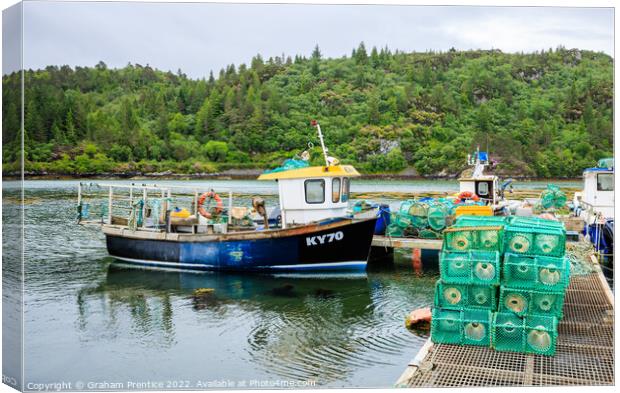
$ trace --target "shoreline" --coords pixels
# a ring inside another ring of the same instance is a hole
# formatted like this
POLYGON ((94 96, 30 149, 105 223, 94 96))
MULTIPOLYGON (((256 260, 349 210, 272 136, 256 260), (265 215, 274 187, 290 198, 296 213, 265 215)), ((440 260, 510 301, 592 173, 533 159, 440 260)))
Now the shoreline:
MULTIPOLYGON (((83 179, 106 180, 151 180, 155 179, 164 180, 255 180, 263 171, 226 171, 219 173, 207 173, 191 174, 169 173, 128 173, 80 174, 32 174, 26 173, 23 180, 78 180, 83 179)), ((371 174, 362 174, 360 179, 367 180, 450 180, 457 181, 459 177, 451 175, 445 176, 424 176, 404 174, 382 173, 375 173, 371 174)), ((503 177, 499 179, 512 179, 516 181, 545 181, 554 182, 581 181, 582 177, 549 178, 509 176, 503 177)), ((10 181, 21 180, 21 174, 10 173, 2 175, 3 181, 10 181)))

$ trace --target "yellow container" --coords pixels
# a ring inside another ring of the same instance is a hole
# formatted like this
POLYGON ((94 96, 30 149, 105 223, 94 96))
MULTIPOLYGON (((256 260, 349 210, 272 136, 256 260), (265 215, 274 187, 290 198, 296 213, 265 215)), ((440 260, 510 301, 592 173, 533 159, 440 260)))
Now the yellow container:
POLYGON ((475 205, 467 206, 457 206, 455 213, 456 217, 463 215, 486 216, 493 216, 493 210, 491 206, 483 206, 475 205))
POLYGON ((170 214, 171 217, 182 218, 187 218, 191 215, 189 211, 185 208, 183 208, 179 210, 173 210, 170 214))

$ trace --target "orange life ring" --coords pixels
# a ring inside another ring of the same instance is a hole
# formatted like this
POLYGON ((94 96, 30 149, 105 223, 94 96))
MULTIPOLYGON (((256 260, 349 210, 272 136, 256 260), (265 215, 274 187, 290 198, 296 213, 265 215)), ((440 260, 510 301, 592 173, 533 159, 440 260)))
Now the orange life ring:
POLYGON ((478 201, 481 199, 474 193, 470 191, 464 191, 460 193, 457 198, 459 200, 463 200, 470 199, 477 202, 478 201))
POLYGON ((208 219, 212 218, 212 214, 206 210, 203 206, 204 203, 207 198, 213 198, 216 202, 216 206, 214 209, 216 214, 222 213, 223 209, 223 202, 219 195, 212 191, 204 193, 199 197, 198 202, 198 209, 199 214, 208 219))

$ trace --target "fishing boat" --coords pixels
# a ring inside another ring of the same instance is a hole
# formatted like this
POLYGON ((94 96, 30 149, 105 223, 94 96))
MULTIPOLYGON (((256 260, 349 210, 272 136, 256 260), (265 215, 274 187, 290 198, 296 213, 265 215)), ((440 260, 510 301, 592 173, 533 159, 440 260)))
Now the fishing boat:
MULTIPOLYGON (((252 208, 233 205, 233 190, 228 190, 228 207, 224 207, 224 199, 209 187, 188 189, 184 186, 146 184, 81 183, 78 192, 78 222, 99 224, 105 236, 108 253, 115 258, 127 263, 164 268, 207 270, 246 271, 325 271, 364 270, 368 259, 375 225, 376 217, 361 219, 353 217, 348 210, 351 179, 361 176, 353 166, 340 164, 337 159, 328 156, 319 124, 312 122, 317 129, 326 165, 312 166, 308 165, 309 153, 303 152, 300 160, 290 160, 281 167, 262 174, 257 180, 278 182, 279 212, 278 222, 270 221, 267 212, 267 202, 261 197, 251 197, 252 208), (91 196, 89 203, 86 197, 94 189, 107 194, 98 216, 94 212, 98 198, 91 196), (251 217, 251 211, 263 218, 263 225, 257 225, 251 217)), ((248 189, 238 192, 247 199, 248 189)))
POLYGON ((488 152, 480 151, 479 147, 473 155, 468 154, 467 160, 467 164, 473 168, 466 172, 458 179, 459 183, 459 193, 457 196, 457 200, 479 202, 492 207, 493 211, 499 213, 502 209, 511 207, 511 204, 518 204, 518 201, 510 201, 505 198, 505 191, 511 192, 513 179, 507 179, 500 184, 499 176, 485 173, 485 169, 490 163, 488 152))
POLYGON ((584 222, 583 234, 591 241, 600 257, 603 267, 610 272, 613 268, 614 211, 614 165, 613 158, 600 159, 596 167, 585 169, 583 173, 583 191, 575 193, 573 201, 573 209, 575 216, 580 217, 584 222))

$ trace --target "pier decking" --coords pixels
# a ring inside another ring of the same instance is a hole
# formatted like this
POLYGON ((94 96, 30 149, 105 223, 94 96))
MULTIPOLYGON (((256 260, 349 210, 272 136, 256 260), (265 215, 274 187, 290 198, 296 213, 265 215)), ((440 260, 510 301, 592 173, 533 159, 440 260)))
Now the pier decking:
POLYGON ((614 301, 613 294, 601 272, 572 276, 566 296, 564 308, 564 318, 558 325, 558 339, 556 355, 551 357, 547 356, 495 351, 485 347, 461 346, 442 344, 433 344, 429 339, 396 383, 396 387, 456 387, 493 386, 546 386, 569 385, 614 385, 614 301))
POLYGON ((418 249, 441 250, 443 239, 424 239, 416 238, 394 237, 375 235, 372 241, 372 246, 375 247, 398 248, 413 249, 418 249))

